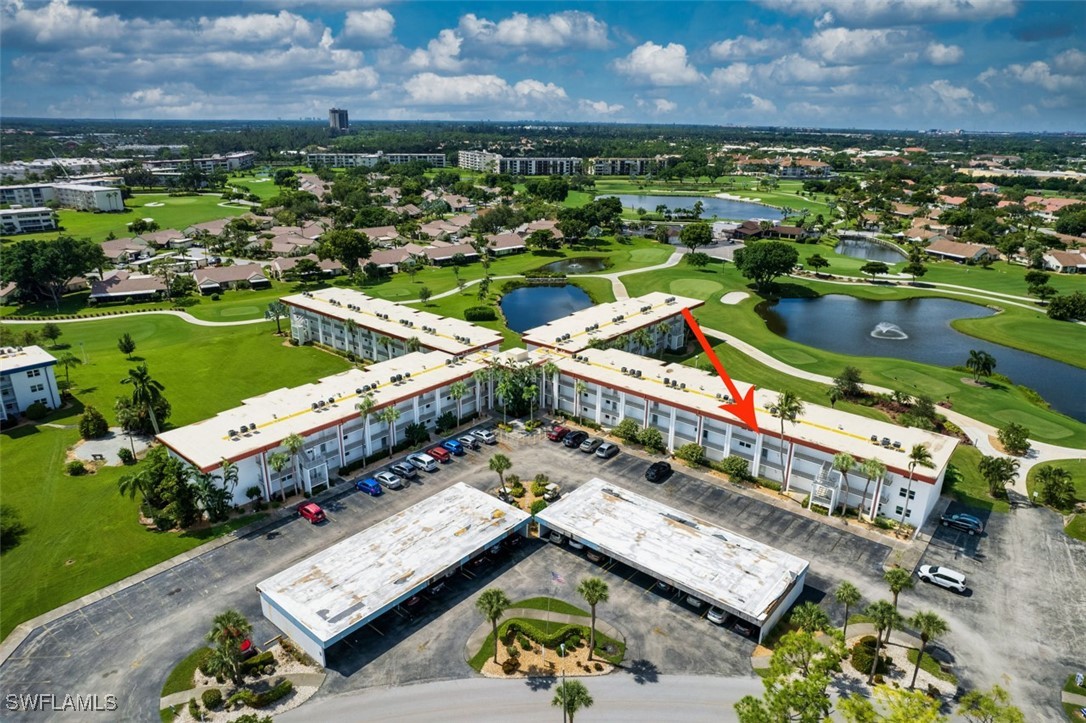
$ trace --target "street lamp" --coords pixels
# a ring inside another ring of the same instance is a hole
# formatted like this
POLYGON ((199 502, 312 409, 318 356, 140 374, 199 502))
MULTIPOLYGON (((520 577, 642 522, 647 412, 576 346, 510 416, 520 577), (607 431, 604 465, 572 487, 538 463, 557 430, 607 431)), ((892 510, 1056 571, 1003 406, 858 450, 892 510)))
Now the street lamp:
POLYGON ((560 651, 560 663, 562 666, 562 681, 561 685, 562 695, 562 699, 563 723, 567 722, 567 703, 566 699, 568 695, 568 691, 565 685, 565 671, 564 667, 565 647, 564 643, 560 643, 559 649, 560 651))

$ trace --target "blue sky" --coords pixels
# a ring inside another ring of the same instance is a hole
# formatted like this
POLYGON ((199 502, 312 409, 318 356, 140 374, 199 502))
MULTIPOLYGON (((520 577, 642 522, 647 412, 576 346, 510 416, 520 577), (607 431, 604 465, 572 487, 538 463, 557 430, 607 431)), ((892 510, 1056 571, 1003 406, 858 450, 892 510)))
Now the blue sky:
POLYGON ((626 2, 568 3, 374 2, 370 0, 247 0, 243 2, 101 2, 0 0, 0 113, 6 116, 204 119, 325 117, 331 105, 347 108, 353 119, 520 119, 922 129, 1086 131, 1086 6, 1080 2, 997 0, 759 0, 755 2, 626 2))

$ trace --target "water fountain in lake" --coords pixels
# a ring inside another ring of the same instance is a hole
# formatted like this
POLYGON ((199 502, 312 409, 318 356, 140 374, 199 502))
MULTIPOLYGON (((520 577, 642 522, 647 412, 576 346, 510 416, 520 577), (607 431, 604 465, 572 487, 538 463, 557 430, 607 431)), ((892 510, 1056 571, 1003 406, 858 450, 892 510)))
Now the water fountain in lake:
POLYGON ((897 325, 889 322, 880 322, 869 335, 875 338, 891 340, 904 340, 909 338, 907 334, 897 325))

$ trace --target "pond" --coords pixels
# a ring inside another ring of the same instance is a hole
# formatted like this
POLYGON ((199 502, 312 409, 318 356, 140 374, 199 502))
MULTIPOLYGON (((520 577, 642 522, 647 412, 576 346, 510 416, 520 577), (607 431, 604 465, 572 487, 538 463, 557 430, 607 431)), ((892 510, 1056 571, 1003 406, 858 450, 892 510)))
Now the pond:
POLYGON ((605 270, 608 266, 606 257, 583 257, 585 258, 565 259, 549 263, 539 268, 539 270, 550 272, 568 274, 579 274, 596 272, 605 270))
POLYGON ((516 289, 502 296, 499 304, 505 317, 507 326, 518 333, 550 322, 594 305, 591 299, 584 290, 572 283, 562 286, 527 286, 516 289))
POLYGON ((723 199, 712 196, 677 196, 626 194, 611 194, 610 196, 618 198, 624 207, 632 209, 643 208, 651 213, 660 205, 664 205, 671 209, 692 209, 694 204, 700 200, 704 206, 702 217, 707 218, 713 217, 739 220, 756 219, 780 220, 784 218, 784 214, 776 208, 753 202, 723 199))
MULTIPOLYGON (((996 312, 981 306, 942 298, 918 298, 893 301, 866 300, 844 295, 829 295, 813 299, 784 299, 775 304, 759 304, 758 312, 772 332, 799 343, 847 355, 900 358, 945 367, 964 365, 972 349, 985 350, 997 360, 996 372, 1005 375, 1015 382, 1035 389, 1056 410, 1081 421, 1086 421, 1086 370, 1043 357, 972 337, 954 330, 950 325, 952 319, 986 317, 996 312)), ((916 387, 911 381, 903 384, 902 390, 914 394, 926 393, 937 401, 944 394, 916 387)))
POLYGON ((835 247, 835 252, 850 257, 874 261, 881 261, 889 264, 898 263, 906 259, 905 255, 892 247, 884 245, 868 239, 856 238, 841 239, 835 247))

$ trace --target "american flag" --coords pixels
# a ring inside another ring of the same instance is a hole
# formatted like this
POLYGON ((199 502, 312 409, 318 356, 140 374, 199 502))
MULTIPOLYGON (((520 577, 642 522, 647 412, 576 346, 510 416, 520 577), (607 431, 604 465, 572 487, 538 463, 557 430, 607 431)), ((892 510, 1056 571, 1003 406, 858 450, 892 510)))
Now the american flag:
POLYGON ((565 578, 555 571, 551 571, 551 578, 553 583, 560 584, 565 584, 565 578))

